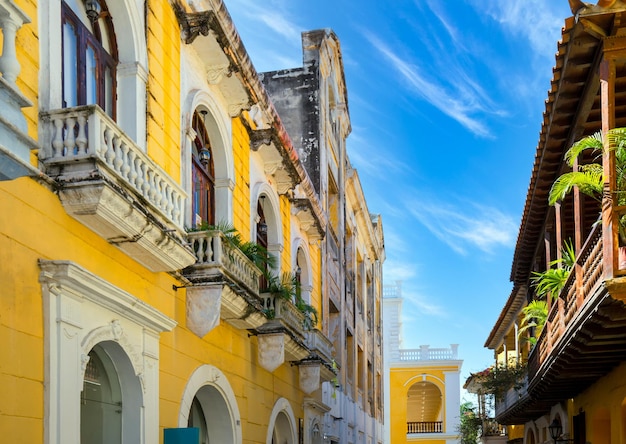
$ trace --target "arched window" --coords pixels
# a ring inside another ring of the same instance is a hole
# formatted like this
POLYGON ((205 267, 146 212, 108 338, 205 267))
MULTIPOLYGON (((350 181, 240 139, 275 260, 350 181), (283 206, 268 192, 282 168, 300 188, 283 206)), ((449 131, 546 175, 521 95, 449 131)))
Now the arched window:
POLYGON ((108 11, 104 0, 83 2, 74 0, 62 3, 62 35, 63 39, 62 58, 62 73, 63 107, 68 108, 82 105, 97 104, 110 116, 115 119, 117 49, 112 19, 108 11), (89 11, 84 5, 90 5, 89 11))
POLYGON ((120 382, 112 360, 102 348, 97 345, 88 353, 89 359, 85 370, 81 400, 81 418, 80 431, 82 444, 94 444, 117 443, 122 442, 122 396, 120 382))
MULTIPOLYGON (((268 255, 268 227, 263 208, 263 202, 266 196, 261 196, 258 201, 257 206, 256 242, 256 243, 261 249, 260 254, 268 255)), ((264 276, 269 272, 267 260, 263 264, 264 268, 263 270, 264 274, 260 279, 260 291, 267 290, 268 284, 267 280, 264 276)))
POLYGON ((195 138, 192 147, 192 210, 193 224, 197 226, 204 223, 211 225, 215 223, 214 217, 215 211, 215 177, 212 151, 207 129, 204 122, 204 118, 207 113, 204 109, 200 111, 195 111, 193 117, 192 127, 195 132, 195 138))

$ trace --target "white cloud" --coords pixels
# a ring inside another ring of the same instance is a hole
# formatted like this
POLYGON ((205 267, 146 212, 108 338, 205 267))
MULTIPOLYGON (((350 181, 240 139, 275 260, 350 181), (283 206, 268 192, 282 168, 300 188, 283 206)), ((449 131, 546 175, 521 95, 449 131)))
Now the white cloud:
POLYGON ((411 170, 410 165, 401 157, 392 155, 387 151, 388 147, 372 144, 372 139, 360 135, 368 131, 363 128, 355 128, 348 139, 348 150, 351 163, 359 172, 362 172, 378 180, 388 180, 398 174, 414 174, 411 170))
MULTIPOLYGON (((289 41, 300 41, 300 32, 298 31, 299 27, 290 21, 284 16, 274 12, 269 12, 263 7, 264 12, 257 15, 258 19, 276 33, 285 37, 289 41)), ((257 11, 261 9, 256 7, 257 11)))
POLYGON ((447 200, 443 202, 435 202, 424 199, 412 199, 408 210, 413 217, 421 223, 435 236, 459 254, 465 255, 470 247, 477 248, 486 253, 492 253, 496 247, 511 247, 517 234, 517 225, 511 217, 492 207, 488 207, 474 202, 467 202, 453 205, 447 200))
MULTIPOLYGON (((417 270, 419 266, 416 264, 412 264, 405 261, 396 261, 389 259, 384 262, 384 275, 387 282, 406 281, 416 277, 417 275, 417 270)), ((387 237, 387 234, 384 235, 387 237)))
POLYGON ((418 309, 420 314, 426 316, 443 318, 447 317, 447 310, 443 306, 435 304, 432 297, 425 297, 409 290, 408 292, 403 286, 402 298, 406 301, 414 305, 418 309))
POLYGON ((566 2, 560 2, 559 9, 553 8, 544 0, 473 0, 475 9, 485 12, 501 25, 504 31, 517 36, 526 37, 531 45, 534 53, 543 57, 548 56, 552 57, 556 50, 556 41, 560 39, 560 30, 564 23, 564 19, 569 12, 566 2))
POLYGON ((259 72, 302 66, 300 25, 291 19, 288 6, 272 0, 271 5, 248 0, 230 0, 227 6, 249 54, 254 55, 253 62, 259 72))
POLYGON ((474 134, 481 137, 489 138, 493 137, 486 125, 474 115, 481 113, 489 112, 490 107, 479 100, 487 96, 481 88, 476 89, 477 83, 467 81, 467 75, 458 76, 459 69, 453 69, 454 74, 450 75, 445 79, 451 86, 451 91, 447 90, 443 84, 425 75, 417 64, 407 62, 393 51, 374 35, 368 33, 366 37, 377 50, 390 61, 395 69, 407 82, 405 87, 430 103, 442 112, 455 120, 474 134))

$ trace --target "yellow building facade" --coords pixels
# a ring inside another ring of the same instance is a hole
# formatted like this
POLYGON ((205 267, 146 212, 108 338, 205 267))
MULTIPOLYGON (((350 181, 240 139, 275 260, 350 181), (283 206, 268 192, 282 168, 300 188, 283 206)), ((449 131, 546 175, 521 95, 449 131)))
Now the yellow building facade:
MULTIPOLYGON (((360 367, 349 367, 344 342, 347 320, 346 269, 328 270, 326 263, 344 254, 328 246, 328 227, 334 224, 333 243, 344 239, 345 215, 367 207, 358 180, 339 180, 332 196, 341 196, 336 205, 328 196, 328 178, 301 161, 298 128, 286 128, 263 82, 252 65, 222 0, 196 2, 72 0, 0 0, 0 249, 0 275, 5 287, 0 302, 0 434, 14 443, 265 443, 382 442, 382 350, 375 334, 360 367), (371 382, 347 396, 342 389, 348 367, 371 382), (361 421, 344 422, 349 406, 361 421)), ((316 41, 315 54, 326 61, 325 71, 315 71, 325 92, 315 105, 325 119, 308 122, 345 157, 345 141, 350 129, 338 38, 327 31, 305 34, 316 41), (343 127, 345 131, 326 135, 327 125, 343 127), (323 97, 332 90, 334 103, 323 97)), ((355 237, 364 264, 363 291, 371 291, 369 312, 380 314, 384 253, 381 217, 366 213, 357 222, 363 234, 355 237)), ((356 174, 346 161, 316 167, 344 178, 356 174)), ((365 327, 352 331, 364 343, 365 327)))
POLYGON ((389 406, 386 412, 386 436, 389 443, 410 443, 443 444, 457 443, 459 439, 460 409, 460 374, 462 362, 458 357, 458 345, 453 344, 448 348, 431 348, 427 345, 423 345, 418 349, 406 349, 402 347, 402 307, 401 282, 394 285, 386 285, 384 294, 385 364, 386 369, 385 404, 389 406))

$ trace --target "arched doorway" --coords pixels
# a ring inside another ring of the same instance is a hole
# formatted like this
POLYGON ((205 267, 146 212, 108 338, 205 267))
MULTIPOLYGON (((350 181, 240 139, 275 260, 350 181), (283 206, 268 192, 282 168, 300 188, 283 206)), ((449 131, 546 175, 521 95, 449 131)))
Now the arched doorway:
POLYGON ((293 432, 287 416, 284 412, 280 412, 276 418, 272 435, 272 439, 271 444, 294 444, 293 437, 293 432))
POLYGON ((85 444, 109 444, 127 442, 140 442, 141 415, 142 397, 141 385, 125 352, 116 342, 106 341, 95 345, 89 352, 83 379, 83 388, 81 394, 80 417, 80 443, 85 444))
POLYGON ((222 394, 216 387, 208 385, 200 388, 193 399, 188 418, 187 426, 199 428, 200 432, 199 444, 219 443, 228 444, 235 443, 235 439, 230 412, 228 405, 222 394))
POLYGON ((284 398, 280 398, 275 404, 272 412, 270 418, 266 443, 269 444, 297 444, 296 426, 295 417, 292 409, 288 401, 284 398))
POLYGON ((200 432, 199 444, 240 444, 242 439, 239 413, 235 397, 226 377, 218 368, 208 365, 203 365, 194 371, 187 384, 182 400, 178 423, 179 428, 193 427, 198 428, 200 432))

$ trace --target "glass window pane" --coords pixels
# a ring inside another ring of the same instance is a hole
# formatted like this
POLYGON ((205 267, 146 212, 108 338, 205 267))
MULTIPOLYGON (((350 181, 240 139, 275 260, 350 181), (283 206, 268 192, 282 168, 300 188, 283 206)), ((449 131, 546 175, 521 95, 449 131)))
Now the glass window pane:
POLYGON ((86 104, 94 104, 98 103, 97 98, 97 61, 94 49, 92 46, 87 46, 86 51, 86 104))
POLYGON ((107 66, 104 73, 104 78, 105 86, 104 84, 105 94, 105 110, 110 117, 113 117, 113 81, 111 69, 107 66))
POLYGON ((75 27, 71 23, 65 22, 63 26, 63 94, 64 107, 72 107, 77 106, 78 102, 77 93, 78 86, 77 75, 78 64, 77 55, 77 36, 75 27))

